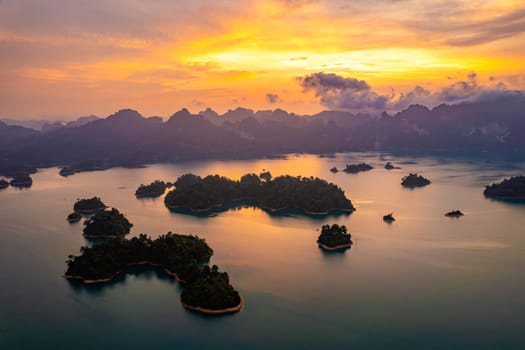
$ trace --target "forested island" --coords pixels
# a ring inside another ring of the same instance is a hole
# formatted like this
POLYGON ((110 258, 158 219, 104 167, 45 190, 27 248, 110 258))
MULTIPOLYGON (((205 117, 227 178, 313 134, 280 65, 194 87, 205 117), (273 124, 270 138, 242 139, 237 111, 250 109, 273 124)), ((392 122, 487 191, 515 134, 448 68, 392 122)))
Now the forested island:
POLYGON ((345 169, 342 170, 347 173, 354 174, 365 171, 368 171, 374 168, 370 165, 366 163, 361 163, 357 164, 347 164, 345 169))
POLYGON ((317 242, 320 248, 330 251, 341 250, 350 248, 353 243, 351 240, 351 234, 348 233, 346 226, 342 225, 332 224, 334 225, 323 225, 319 236, 317 242))
POLYGON ((14 187, 23 188, 27 188, 32 186, 32 178, 27 174, 22 174, 24 175, 19 175, 14 177, 10 182, 10 185, 14 187))
POLYGON ((155 180, 155 181, 148 185, 145 185, 141 184, 137 189, 135 193, 136 198, 153 197, 157 197, 162 195, 165 191, 168 186, 165 182, 159 180, 155 180))
POLYGON ((176 234, 169 232, 154 240, 144 234, 140 235, 131 239, 112 240, 89 247, 81 247, 79 256, 69 255, 67 262, 67 270, 64 276, 69 279, 76 279, 88 284, 108 282, 126 270, 127 266, 138 265, 162 267, 165 273, 184 283, 185 288, 181 300, 182 305, 191 310, 211 314, 229 313, 239 311, 242 306, 242 301, 238 292, 230 285, 227 273, 219 271, 216 265, 211 267, 201 265, 208 261, 214 252, 204 240, 196 236, 176 234))
POLYGON ((525 176, 516 176, 502 181, 498 183, 494 183, 491 185, 486 187, 484 191, 484 195, 491 198, 504 199, 517 199, 521 200, 525 199, 525 176))
POLYGON ((410 173, 410 174, 402 178, 401 186, 412 188, 417 187, 422 187, 430 184, 432 182, 422 176, 415 173, 410 173))
POLYGON ((73 210, 78 213, 89 214, 105 209, 107 207, 102 201, 99 197, 91 197, 93 198, 85 199, 78 199, 74 205, 73 210))
POLYGON ((195 212, 209 212, 213 210, 224 210, 232 206, 241 205, 252 205, 272 212, 290 209, 299 210, 308 214, 328 214, 338 212, 350 212, 355 210, 350 200, 346 198, 343 190, 336 185, 318 178, 293 177, 288 175, 272 178, 268 175, 265 180, 255 174, 244 174, 238 182, 218 175, 209 175, 203 178, 192 174, 185 174, 177 179, 174 190, 170 191, 165 198, 165 205, 171 209, 185 209, 195 212))
POLYGON ((8 187, 9 186, 9 182, 3 179, 0 179, 0 189, 4 189, 8 187))
POLYGON ((103 238, 121 238, 128 234, 133 224, 131 224, 125 216, 113 207, 112 209, 99 211, 92 217, 85 221, 83 233, 84 237, 94 238, 98 237, 103 238))
POLYGON ((82 215, 76 212, 73 212, 69 214, 66 220, 70 223, 74 223, 80 221, 82 219, 82 215))

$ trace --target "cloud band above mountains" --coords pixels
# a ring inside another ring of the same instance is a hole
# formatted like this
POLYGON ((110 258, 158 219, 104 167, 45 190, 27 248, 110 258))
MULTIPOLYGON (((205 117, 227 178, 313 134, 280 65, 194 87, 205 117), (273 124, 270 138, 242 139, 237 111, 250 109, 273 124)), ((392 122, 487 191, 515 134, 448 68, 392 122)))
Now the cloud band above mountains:
POLYGON ((510 90, 502 83, 498 83, 491 77, 492 85, 483 86, 478 83, 477 73, 471 73, 463 80, 455 82, 439 90, 432 92, 421 86, 416 86, 408 92, 394 93, 387 95, 375 92, 366 81, 357 79, 353 77, 345 77, 332 73, 319 72, 295 78, 302 87, 304 92, 314 91, 315 95, 323 106, 333 109, 339 109, 360 112, 400 111, 413 104, 420 104, 431 107, 444 103, 449 104, 456 104, 466 102, 477 102, 498 99, 504 97, 523 97, 522 92, 510 90))

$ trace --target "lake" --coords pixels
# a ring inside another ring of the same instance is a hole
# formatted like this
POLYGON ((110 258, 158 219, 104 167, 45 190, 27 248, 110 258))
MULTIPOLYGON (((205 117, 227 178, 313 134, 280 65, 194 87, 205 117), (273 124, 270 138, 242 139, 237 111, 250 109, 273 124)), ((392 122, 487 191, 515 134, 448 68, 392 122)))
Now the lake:
POLYGON ((0 269, 2 280, 0 291, 0 349, 165 349, 312 349, 333 347, 357 349, 524 349, 525 277, 525 204, 490 200, 483 196, 483 186, 507 177, 525 173, 525 163, 438 157, 417 157, 370 153, 346 153, 327 158, 311 155, 290 155, 285 159, 191 162, 153 165, 138 169, 114 168, 106 171, 82 173, 65 178, 58 175, 58 168, 39 169, 31 189, 0 189, 0 269), (169 231, 203 236, 216 253, 210 261, 229 273, 232 284, 243 296, 245 305, 241 313, 219 317, 209 317, 187 311, 179 303, 181 286, 160 271, 138 268, 107 285, 85 286, 62 279, 68 254, 78 254, 80 246, 90 244, 81 235, 82 223, 70 224, 65 220, 77 198, 100 196, 106 204, 118 208, 134 225, 128 238, 145 232, 154 237, 169 231), (215 173, 238 179, 244 173, 268 170, 275 176, 284 174, 320 177, 339 185, 357 208, 353 214, 320 218, 295 215, 272 215, 255 208, 241 208, 219 213, 213 217, 201 217, 169 212, 162 199, 135 199, 134 193, 138 185, 156 180, 174 181, 182 174, 190 172, 203 176, 215 173), (316 244, 319 228, 326 223, 345 224, 352 235, 354 246, 343 253, 324 253, 316 244), (433 182, 424 188, 407 189, 400 186, 401 178, 411 172, 419 172, 433 182), (331 173, 328 169, 362 161, 375 166, 373 170, 357 174, 331 173), (459 208, 466 216, 458 219, 444 217, 445 212, 459 208), (383 223, 382 216, 393 211, 396 221, 391 224, 383 223), (388 171, 382 168, 387 160, 403 168, 388 171))

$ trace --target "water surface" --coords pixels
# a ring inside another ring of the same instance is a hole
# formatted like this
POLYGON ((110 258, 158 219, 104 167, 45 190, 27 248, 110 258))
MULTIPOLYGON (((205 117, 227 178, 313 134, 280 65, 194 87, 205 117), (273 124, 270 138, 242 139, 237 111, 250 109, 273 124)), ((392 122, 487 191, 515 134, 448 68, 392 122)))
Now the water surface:
POLYGON ((141 169, 116 168, 100 172, 81 173, 65 178, 59 176, 57 168, 43 169, 33 176, 34 187, 23 190, 11 188, 0 191, 0 269, 2 280, 0 291, 0 349, 114 349, 176 348, 185 349, 310 349, 331 346, 356 349, 525 349, 522 315, 525 310, 525 280, 522 275, 525 264, 525 204, 489 200, 483 197, 483 186, 504 177, 524 173, 524 164, 492 161, 353 153, 326 158, 310 155, 290 155, 288 159, 237 161, 194 162, 154 165, 141 169), (233 284, 243 295, 245 307, 241 313, 224 317, 207 317, 186 311, 179 303, 180 286, 157 270, 137 269, 108 285, 87 287, 63 280, 65 261, 69 254, 78 254, 80 246, 88 244, 81 235, 82 223, 68 224, 65 219, 76 199, 95 195, 123 212, 134 225, 129 236, 147 233, 155 237, 168 231, 196 234, 205 238, 215 251, 211 261, 229 273, 233 284), (264 168, 274 175, 285 174, 321 177, 342 187, 358 210, 350 215, 316 218, 293 215, 271 215, 256 208, 242 208, 220 213, 214 217, 199 217, 171 212, 163 206, 163 198, 137 200, 133 194, 138 185, 158 179, 173 181, 182 174, 191 172, 204 176, 213 172, 236 179, 248 172, 259 172, 264 168), (354 247, 345 253, 324 253, 315 244, 320 226, 326 223, 345 224, 353 235, 354 247), (365 161, 375 166, 373 170, 355 175, 329 172, 330 167, 365 161), (410 172, 419 172, 432 181, 430 186, 410 190, 400 186, 401 178, 410 172), (445 212, 461 209, 466 215, 459 219, 444 217, 445 212), (397 220, 392 224, 383 223, 382 216, 392 211, 397 220), (389 171, 382 168, 388 159, 403 168, 389 171))

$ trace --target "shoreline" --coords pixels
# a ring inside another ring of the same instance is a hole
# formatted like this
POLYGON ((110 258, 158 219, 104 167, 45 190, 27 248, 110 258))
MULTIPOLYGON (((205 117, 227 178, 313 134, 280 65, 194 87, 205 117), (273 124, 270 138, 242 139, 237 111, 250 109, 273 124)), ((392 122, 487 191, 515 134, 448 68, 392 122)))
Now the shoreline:
POLYGON ((490 199, 510 200, 525 200, 525 196, 514 197, 504 196, 500 196, 488 195, 484 193, 484 196, 490 199))
MULTIPOLYGON (((327 211, 320 212, 310 211, 305 209, 297 208, 286 208, 288 207, 278 208, 262 207, 255 205, 251 206, 264 211, 268 211, 273 213, 277 213, 282 211, 291 210, 298 210, 308 215, 327 215, 334 214, 340 212, 351 213, 357 210, 355 208, 351 209, 347 208, 333 208, 327 211)), ((237 205, 232 206, 223 204, 216 206, 203 209, 194 209, 184 206, 172 206, 165 204, 168 209, 180 209, 189 211, 193 213, 204 213, 208 212, 212 213, 214 209, 218 208, 228 210, 237 207, 237 205)))
POLYGON ((105 206, 103 207, 101 207, 93 209, 87 210, 89 209, 75 209, 74 207, 74 212, 78 213, 79 214, 92 214, 97 212, 98 211, 103 210, 109 207, 105 206))
MULTIPOLYGON (((243 304, 243 300, 240 296, 240 303, 233 307, 222 309, 208 309, 200 307, 193 306, 186 304, 179 298, 179 300, 183 307, 189 310, 203 314, 210 315, 220 315, 229 314, 241 311, 243 304)), ((90 284, 107 283, 126 271, 122 270, 110 276, 105 278, 95 279, 87 279, 82 276, 78 275, 72 275, 64 274, 63 277, 67 279, 74 280, 79 280, 85 284, 90 284)), ((137 266, 141 266, 146 265, 154 267, 162 267, 164 273, 176 280, 177 282, 183 284, 187 282, 180 278, 176 273, 171 271, 161 264, 153 263, 146 261, 137 262, 129 263, 125 267, 137 266)))
MULTIPOLYGON (((79 280, 84 283, 87 284, 101 283, 105 283, 109 282, 119 275, 125 272, 125 270, 120 270, 114 274, 109 277, 105 278, 95 279, 86 279, 85 277, 78 275, 70 275, 64 274, 63 277, 67 279, 74 279, 79 280)), ((153 263, 146 261, 141 261, 139 262, 134 262, 126 264, 125 268, 135 266, 140 266, 147 265, 153 267, 162 267, 164 272, 168 275, 173 278, 180 283, 185 283, 185 281, 179 277, 176 273, 171 271, 161 264, 153 263)))
POLYGON ((240 297, 240 301, 238 305, 229 308, 221 309, 210 309, 199 307, 192 306, 185 303, 181 300, 180 301, 183 307, 191 311, 197 312, 202 314, 211 315, 222 315, 229 314, 242 311, 243 305, 244 305, 242 297, 240 297))
POLYGON ((318 243, 318 246, 322 249, 326 250, 327 251, 333 251, 345 249, 350 248, 353 244, 352 242, 347 244, 335 246, 336 247, 330 247, 324 244, 320 243, 318 243))
POLYGON ((146 198, 154 198, 162 196, 165 192, 164 190, 163 192, 159 192, 148 194, 143 194, 141 195, 135 194, 135 196, 137 199, 146 198))

